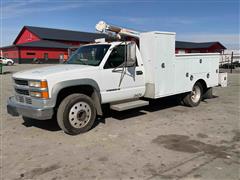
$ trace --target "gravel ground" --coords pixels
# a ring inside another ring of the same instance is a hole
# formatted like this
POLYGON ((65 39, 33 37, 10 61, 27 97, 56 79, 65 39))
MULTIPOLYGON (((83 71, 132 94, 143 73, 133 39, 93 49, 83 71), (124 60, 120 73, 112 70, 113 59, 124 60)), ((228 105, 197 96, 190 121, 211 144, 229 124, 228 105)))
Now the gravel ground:
POLYGON ((12 67, 4 67, 5 75, 0 75, 1 81, 1 91, 0 95, 1 109, 0 113, 1 129, 1 169, 0 179, 9 180, 38 179, 47 180, 70 179, 68 180, 91 179, 167 179, 202 179, 217 180, 240 179, 240 139, 239 120, 240 110, 239 106, 240 84, 240 73, 229 74, 229 86, 225 88, 214 88, 215 98, 203 101, 197 108, 191 108, 182 106, 177 103, 175 98, 165 98, 151 102, 149 106, 123 112, 110 111, 105 117, 98 118, 96 125, 90 132, 76 136, 69 136, 61 131, 54 120, 50 121, 25 121, 20 117, 12 117, 6 113, 6 99, 13 94, 11 74, 18 71, 47 65, 16 65, 12 67))

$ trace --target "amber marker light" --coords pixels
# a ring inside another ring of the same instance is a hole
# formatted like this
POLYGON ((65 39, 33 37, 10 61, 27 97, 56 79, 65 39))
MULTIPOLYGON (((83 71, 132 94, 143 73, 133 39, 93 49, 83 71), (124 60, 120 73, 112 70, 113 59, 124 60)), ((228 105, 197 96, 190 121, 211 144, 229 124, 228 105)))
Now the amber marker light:
POLYGON ((40 83, 40 87, 43 88, 48 88, 48 86, 47 81, 41 81, 40 83))
POLYGON ((44 92, 41 92, 43 100, 44 99, 48 99, 49 97, 49 95, 47 91, 42 91, 44 92))
POLYGON ((33 97, 45 99, 48 99, 49 97, 49 95, 47 91, 30 91, 30 96, 33 97))

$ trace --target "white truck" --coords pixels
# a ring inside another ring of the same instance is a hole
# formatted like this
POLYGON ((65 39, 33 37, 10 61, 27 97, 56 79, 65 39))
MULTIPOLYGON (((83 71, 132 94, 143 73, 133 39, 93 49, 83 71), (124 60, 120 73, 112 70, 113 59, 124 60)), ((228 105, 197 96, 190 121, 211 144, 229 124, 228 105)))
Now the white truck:
POLYGON ((13 74, 15 96, 9 98, 7 106, 8 113, 14 116, 22 115, 24 117, 41 120, 50 119, 55 116, 59 125, 64 132, 74 135, 88 131, 92 127, 97 115, 102 115, 102 104, 110 104, 110 108, 117 111, 121 111, 142 106, 149 105, 148 100, 179 94, 183 95, 183 101, 185 105, 193 107, 198 105, 204 96, 207 97, 211 96, 212 87, 220 85, 226 86, 227 78, 226 74, 219 73, 219 61, 220 55, 216 53, 192 54, 187 54, 175 55, 175 33, 158 31, 139 33, 110 25, 100 22, 97 26, 98 30, 116 32, 119 37, 124 35, 139 39, 139 47, 132 41, 99 42, 81 46, 69 59, 65 64, 29 70, 13 74))

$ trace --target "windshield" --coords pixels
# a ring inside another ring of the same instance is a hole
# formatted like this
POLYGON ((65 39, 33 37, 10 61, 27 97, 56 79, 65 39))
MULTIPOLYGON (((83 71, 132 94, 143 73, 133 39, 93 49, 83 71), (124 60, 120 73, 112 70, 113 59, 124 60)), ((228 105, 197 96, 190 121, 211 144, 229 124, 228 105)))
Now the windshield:
POLYGON ((78 64, 85 65, 98 66, 101 62, 103 58, 108 50, 110 46, 111 45, 92 45, 88 46, 83 46, 78 49, 69 59, 66 63, 69 64, 78 64))

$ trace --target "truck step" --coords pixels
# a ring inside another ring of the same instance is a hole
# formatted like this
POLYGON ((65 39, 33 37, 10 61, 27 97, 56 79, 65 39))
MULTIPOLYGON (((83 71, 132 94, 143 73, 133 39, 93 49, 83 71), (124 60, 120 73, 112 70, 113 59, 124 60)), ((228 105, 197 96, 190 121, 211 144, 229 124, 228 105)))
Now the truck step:
POLYGON ((149 102, 148 101, 140 100, 134 100, 132 101, 124 102, 113 104, 110 105, 110 108, 117 111, 122 111, 135 108, 144 106, 149 105, 149 102))

